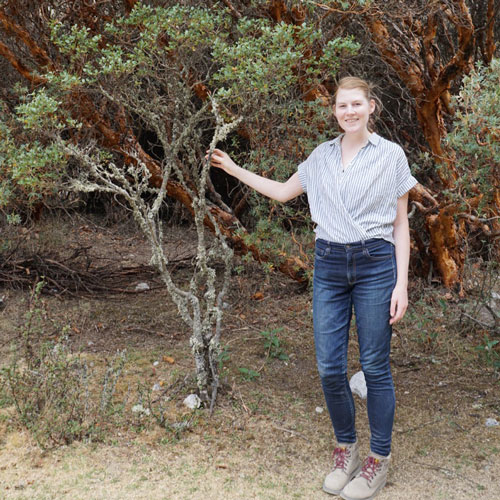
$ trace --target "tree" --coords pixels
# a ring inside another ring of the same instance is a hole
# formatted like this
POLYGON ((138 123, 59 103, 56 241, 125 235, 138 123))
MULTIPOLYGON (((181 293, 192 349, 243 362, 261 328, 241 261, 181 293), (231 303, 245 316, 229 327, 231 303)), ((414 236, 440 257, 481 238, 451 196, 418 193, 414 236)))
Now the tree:
MULTIPOLYGON (((224 145, 251 169, 285 179, 316 144, 335 132, 328 111, 337 70, 355 72, 378 82, 387 105, 381 124, 383 131, 405 146, 414 161, 423 166, 417 173, 421 185, 411 193, 416 230, 412 236, 419 253, 419 267, 425 274, 434 269, 446 286, 461 288, 465 241, 478 233, 468 231, 474 219, 461 217, 465 206, 469 216, 477 216, 473 204, 459 205, 453 201, 460 191, 456 157, 445 141, 454 114, 451 99, 461 79, 479 59, 488 65, 495 52, 498 34, 497 1, 399 0, 299 1, 252 1, 232 0, 203 2, 190 0, 182 4, 208 9, 215 14, 224 14, 225 41, 212 43, 211 33, 195 61, 184 69, 182 78, 202 103, 223 86, 232 92, 218 98, 225 117, 244 116, 244 121, 224 145), (420 151, 428 152, 429 160, 418 159, 420 151), (219 65, 219 57, 225 57, 228 64, 219 65), (262 113, 247 112, 258 108, 262 113)), ((104 31, 105 24, 119 16, 132 14, 140 4, 134 1, 90 3, 76 0, 50 0, 24 14, 25 0, 5 0, 0 9, 1 32, 0 53, 9 64, 8 78, 20 75, 33 86, 47 86, 47 73, 63 74, 68 63, 77 64, 80 40, 76 35, 66 54, 50 36, 49 22, 59 21, 65 30, 72 26, 87 30, 88 35, 98 37, 97 52, 113 43, 112 34, 104 31)), ((248 253, 300 281, 311 268, 305 242, 311 229, 302 200, 282 206, 254 197, 251 192, 218 174, 212 176, 215 187, 207 183, 212 217, 204 220, 215 231, 215 223, 237 253, 248 253), (292 231, 293 246, 283 243, 282 233, 292 231)), ((80 87, 69 91, 63 104, 71 109, 71 115, 99 145, 119 155, 124 163, 133 164, 137 157, 147 166, 153 186, 161 184, 160 152, 147 142, 156 140, 139 117, 93 88, 80 87)), ((167 183, 167 195, 191 209, 193 200, 190 195, 174 178, 167 183)), ((143 5, 172 7, 179 2, 151 1, 143 5)), ((12 111, 18 97, 7 92, 6 101, 12 111)), ((172 50, 168 55, 182 65, 182 58, 172 50)), ((494 234, 493 219, 485 224, 494 234)), ((498 211, 498 206, 490 205, 491 214, 498 211)))
MULTIPOLYGON (((310 86, 338 61, 338 52, 353 50, 351 41, 335 40, 325 45, 322 57, 307 54, 308 48, 321 38, 321 33, 310 26, 293 27, 286 24, 275 24, 263 19, 232 19, 225 10, 215 12, 204 7, 167 6, 158 8, 137 2, 127 13, 113 17, 95 33, 93 27, 64 23, 55 11, 49 24, 51 51, 58 53, 58 65, 48 65, 40 75, 28 70, 23 75, 38 85, 35 90, 19 89, 20 104, 12 108, 2 127, 18 140, 7 152, 6 165, 13 165, 23 137, 30 137, 26 147, 34 151, 37 144, 42 144, 43 167, 50 165, 52 149, 66 161, 66 188, 81 191, 102 191, 118 195, 128 204, 152 250, 152 260, 185 322, 189 326, 200 394, 213 405, 218 387, 217 365, 223 300, 230 276, 232 251, 229 246, 227 221, 219 216, 225 206, 229 217, 236 221, 213 188, 209 175, 209 162, 204 160, 205 149, 211 150, 239 125, 244 115, 247 141, 263 139, 261 131, 253 133, 254 126, 274 116, 290 123, 289 106, 293 102, 314 119, 315 104, 302 106, 301 89, 310 86), (192 211, 198 239, 196 262, 188 285, 176 281, 169 270, 168 259, 163 250, 161 207, 169 193, 184 201, 192 211), (204 223, 213 229, 215 238, 206 234, 204 223), (207 200, 210 193, 220 207, 215 206, 207 200)), ((28 35, 20 26, 10 21, 13 31, 28 35)))

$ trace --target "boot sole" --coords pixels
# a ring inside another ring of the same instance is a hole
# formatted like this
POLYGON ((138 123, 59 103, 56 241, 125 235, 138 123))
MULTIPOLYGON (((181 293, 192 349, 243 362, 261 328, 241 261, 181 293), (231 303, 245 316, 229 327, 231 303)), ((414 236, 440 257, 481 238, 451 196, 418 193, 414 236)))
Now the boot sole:
POLYGON ((378 487, 371 496, 362 498, 357 498, 349 497, 341 492, 339 494, 343 500, 370 500, 374 499, 377 494, 385 487, 387 480, 384 480, 378 487))
POLYGON ((351 475, 346 483, 342 488, 342 489, 336 490, 331 489, 327 487, 323 484, 323 488, 322 486, 323 491, 329 494, 334 495, 340 495, 343 489, 361 470, 362 466, 361 464, 351 475))

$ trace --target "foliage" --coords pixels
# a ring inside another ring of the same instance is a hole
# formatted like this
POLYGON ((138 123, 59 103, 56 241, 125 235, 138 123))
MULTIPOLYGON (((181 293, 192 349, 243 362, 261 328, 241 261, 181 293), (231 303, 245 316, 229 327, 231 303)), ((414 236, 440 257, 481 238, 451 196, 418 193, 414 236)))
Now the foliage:
MULTIPOLYGON (((55 133, 67 140, 73 138, 83 147, 92 134, 78 132, 81 125, 70 118, 82 104, 79 94, 91 95, 105 113, 103 119, 123 123, 123 112, 134 119, 155 144, 154 151, 181 181, 186 178, 196 181, 199 177, 199 161, 207 145, 206 131, 215 125, 207 107, 201 107, 197 97, 212 88, 212 98, 218 102, 221 115, 227 122, 236 116, 244 117, 240 138, 234 135, 227 149, 249 168, 261 172, 269 170, 276 179, 286 179, 294 172, 296 165, 317 143, 332 134, 328 102, 306 97, 319 91, 321 82, 333 78, 342 60, 354 54, 359 46, 351 37, 327 39, 314 22, 292 25, 284 22, 276 23, 261 17, 243 17, 235 21, 224 7, 198 6, 196 2, 186 5, 168 2, 161 7, 139 2, 128 15, 109 18, 98 32, 83 24, 68 24, 54 11, 50 27, 51 42, 61 57, 57 70, 45 70, 43 76, 47 83, 33 93, 24 92, 22 105, 11 113, 17 125, 16 135, 21 136, 29 126, 35 139, 34 126, 50 150, 38 153, 44 166, 52 168, 54 190, 61 187, 61 174, 67 158, 49 137, 55 133), (194 115, 204 126, 182 133, 194 115), (177 148, 170 147, 182 135, 177 148), (54 168, 58 165, 52 156, 57 156, 61 169, 54 168)), ((310 237, 312 225, 303 202, 295 202, 285 207, 256 196, 247 197, 249 225, 256 233, 247 243, 257 243, 264 250, 277 247, 283 253, 289 252, 294 244, 286 235, 292 219, 298 240, 310 237)), ((48 193, 40 181, 32 181, 34 196, 41 199, 48 193)), ((246 197, 245 188, 233 201, 233 206, 246 197)), ((7 185, 4 190, 6 203, 13 199, 7 185)), ((12 181, 9 171, 4 171, 5 179, 12 181)), ((33 145, 34 138, 25 142, 33 145)))
POLYGON ((254 381, 255 379, 260 377, 260 373, 257 371, 250 368, 243 367, 239 367, 238 369, 241 374, 243 379, 247 381, 254 381))
POLYGON ((13 405, 18 422, 30 431, 40 447, 45 449, 83 439, 100 440, 104 438, 104 431, 111 418, 120 411, 122 405, 115 400, 115 388, 123 370, 125 359, 124 353, 119 353, 111 360, 107 362, 103 375, 97 375, 95 368, 79 355, 71 352, 67 335, 69 327, 58 325, 52 318, 40 297, 43 282, 39 282, 35 290, 34 295, 20 330, 21 349, 17 352, 13 352, 13 358, 9 366, 1 370, 3 399, 13 405))
POLYGON ((456 156, 456 163, 459 176, 456 180, 456 189, 452 195, 460 202, 473 198, 479 199, 476 209, 478 215, 491 216, 499 208, 494 209, 495 195, 500 189, 500 106, 500 59, 494 59, 489 66, 484 67, 480 64, 467 76, 463 79, 461 91, 454 99, 456 110, 453 129, 446 139, 448 146, 452 148, 456 156))
POLYGON ((27 101, 17 107, 15 113, 10 113, 7 107, 0 102, 0 210, 17 210, 22 212, 25 207, 29 209, 44 198, 56 194, 60 187, 66 163, 64 155, 59 147, 39 135, 36 130, 49 124, 59 126, 54 120, 54 115, 58 111, 59 103, 42 91, 24 97, 27 101))
POLYGON ((276 328, 276 329, 265 331, 260 332, 260 334, 264 340, 264 348, 265 348, 267 357, 275 358, 280 360, 285 361, 289 359, 289 357, 286 353, 283 345, 283 341, 279 338, 278 334, 283 328, 276 328))
MULTIPOLYGON (((212 86, 220 86, 216 94, 228 108, 245 117, 243 125, 246 141, 235 140, 228 148, 238 161, 250 170, 283 182, 295 172, 298 163, 307 156, 317 144, 331 137, 333 124, 329 100, 307 98, 319 91, 320 83, 334 77, 342 60, 356 53, 360 46, 350 37, 325 40, 324 32, 312 25, 295 26, 283 23, 272 24, 267 20, 254 19, 240 21, 237 26, 238 39, 221 40, 214 44, 214 57, 220 67, 211 80, 212 86)), ((312 225, 306 205, 300 199, 284 205, 251 192, 249 197, 245 187, 240 197, 248 203, 247 225, 253 230, 246 241, 264 250, 277 249, 285 255, 300 253, 290 236, 290 229, 295 234, 294 238, 299 241, 311 240, 312 225)), ((235 205, 240 201, 236 195, 235 205)))
POLYGON ((500 340, 496 339, 492 339, 486 334, 484 335, 483 344, 476 346, 476 350, 487 364, 500 371, 500 353, 495 348, 500 342, 500 340))

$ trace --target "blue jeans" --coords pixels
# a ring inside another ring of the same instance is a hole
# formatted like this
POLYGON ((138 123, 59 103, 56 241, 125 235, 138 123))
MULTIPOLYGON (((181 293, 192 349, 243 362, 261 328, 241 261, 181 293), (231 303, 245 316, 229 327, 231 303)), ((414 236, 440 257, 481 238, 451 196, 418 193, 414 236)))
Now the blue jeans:
POLYGON ((349 331, 353 305, 355 314, 360 354, 360 360, 367 384, 367 406, 371 435, 370 449, 381 456, 389 456, 395 407, 395 395, 389 360, 392 329, 389 323, 391 297, 396 281, 396 266, 394 245, 382 239, 373 239, 351 244, 337 244, 318 239, 316 243, 313 288, 313 317, 317 364, 326 402, 338 443, 352 443, 356 441, 355 418, 355 407, 347 376, 347 355, 349 331))

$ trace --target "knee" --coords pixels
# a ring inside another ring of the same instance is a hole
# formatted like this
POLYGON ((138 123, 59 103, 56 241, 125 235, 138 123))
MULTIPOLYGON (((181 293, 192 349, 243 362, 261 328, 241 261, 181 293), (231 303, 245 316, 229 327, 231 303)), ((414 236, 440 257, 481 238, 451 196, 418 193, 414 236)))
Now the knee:
POLYGON ((326 389, 330 391, 343 390, 347 382, 347 373, 337 373, 333 371, 323 370, 322 372, 320 369, 319 373, 322 385, 326 389))
POLYGON ((389 359, 382 359, 380 360, 375 360, 362 362, 362 368, 367 384, 370 382, 375 382, 382 381, 393 378, 391 373, 389 359))

